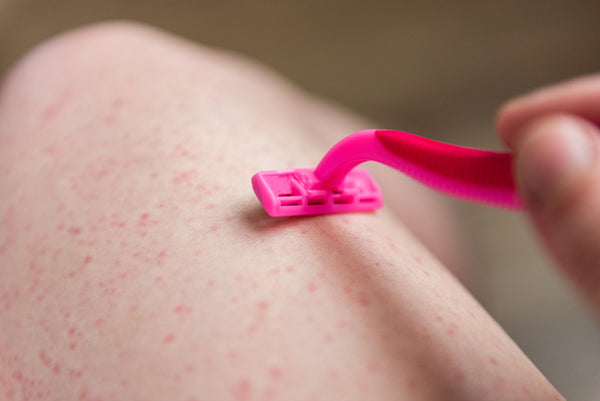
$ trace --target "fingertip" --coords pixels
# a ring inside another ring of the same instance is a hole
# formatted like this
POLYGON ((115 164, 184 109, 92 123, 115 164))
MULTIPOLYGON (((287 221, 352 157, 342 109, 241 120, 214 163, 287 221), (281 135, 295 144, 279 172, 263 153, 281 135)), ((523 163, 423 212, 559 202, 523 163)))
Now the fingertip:
POLYGON ((512 149, 516 148, 522 139, 524 127, 536 119, 544 115, 560 111, 545 107, 548 97, 551 92, 550 88, 542 88, 512 99, 501 106, 498 113, 496 126, 499 133, 504 142, 512 149))
POLYGON ((500 137, 507 146, 512 149, 514 148, 514 141, 516 133, 516 126, 515 122, 518 121, 518 116, 520 108, 520 102, 518 97, 501 105, 496 115, 496 119, 495 123, 496 129, 500 137))
POLYGON ((523 127, 532 121, 545 115, 560 113, 570 114, 578 116, 593 123, 600 125, 600 74, 596 74, 577 78, 538 89, 509 101, 500 107, 496 119, 496 128, 503 141, 513 150, 521 139, 523 127))

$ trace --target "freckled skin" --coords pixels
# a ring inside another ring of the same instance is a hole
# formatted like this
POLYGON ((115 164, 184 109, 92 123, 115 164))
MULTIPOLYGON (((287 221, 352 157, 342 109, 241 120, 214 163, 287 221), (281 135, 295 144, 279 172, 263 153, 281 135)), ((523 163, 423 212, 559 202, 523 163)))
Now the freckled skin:
MULTIPOLYGON (((116 24, 83 29, 41 45, 12 70, 0 93, 0 399, 87 400, 323 400, 548 400, 559 395, 446 269, 416 242, 397 215, 385 210, 371 214, 282 219, 268 218, 252 194, 249 179, 257 170, 314 165, 336 138, 367 126, 366 122, 307 96, 253 63, 225 53, 194 46, 141 26, 116 24)), ((414 223, 442 213, 430 200, 412 199, 427 210, 406 212, 414 223)), ((400 189, 408 201, 414 192, 409 183, 393 181, 391 187, 400 189)))

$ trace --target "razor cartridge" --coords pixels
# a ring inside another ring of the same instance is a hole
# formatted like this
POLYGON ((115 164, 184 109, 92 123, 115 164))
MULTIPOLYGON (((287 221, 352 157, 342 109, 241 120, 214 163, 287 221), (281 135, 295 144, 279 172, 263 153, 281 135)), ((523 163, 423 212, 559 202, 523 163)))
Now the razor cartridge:
POLYGON ((252 184, 255 194, 267 213, 272 217, 358 212, 367 212, 382 208, 383 198, 380 188, 367 170, 363 169, 355 169, 349 172, 341 184, 334 188, 324 187, 322 183, 314 174, 314 169, 290 169, 286 170, 262 171, 252 176, 252 184))

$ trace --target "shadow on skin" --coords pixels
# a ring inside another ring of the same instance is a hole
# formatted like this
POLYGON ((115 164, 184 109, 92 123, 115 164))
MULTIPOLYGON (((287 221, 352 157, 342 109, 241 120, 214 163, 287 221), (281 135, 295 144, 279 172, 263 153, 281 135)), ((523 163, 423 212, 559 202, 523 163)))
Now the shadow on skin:
MULTIPOLYGON (((427 319, 415 314, 413 303, 418 302, 411 297, 411 293, 405 292, 410 286, 399 286, 397 281, 403 279, 399 276, 418 273, 411 270, 422 269, 413 265, 414 261, 410 255, 391 260, 378 250, 374 252, 362 246, 370 233, 363 231, 358 234, 346 228, 353 226, 341 223, 342 214, 336 218, 327 219, 313 227, 316 232, 310 237, 315 244, 311 248, 322 254, 322 259, 332 261, 326 266, 334 283, 344 288, 344 283, 352 282, 352 290, 357 297, 358 308, 350 305, 354 312, 363 315, 362 322, 379 336, 371 338, 374 347, 385 348, 385 354, 391 356, 383 364, 387 364, 388 373, 403 378, 402 385, 408 389, 413 386, 414 372, 407 371, 407 367, 415 364, 423 370, 416 376, 435 378, 439 384, 436 390, 430 388, 425 392, 438 391, 436 399, 461 399, 461 394, 454 384, 451 376, 454 372, 447 360, 444 360, 444 345, 438 344, 427 319), (434 353, 429 351, 436 348, 434 353)), ((426 294, 432 293, 427 287, 416 289, 423 292, 423 301, 428 302, 426 294)))
POLYGON ((293 227, 297 227, 300 223, 318 219, 320 216, 301 216, 279 217, 272 217, 267 214, 260 204, 254 203, 245 207, 241 217, 244 227, 251 231, 264 233, 279 229, 283 229, 293 227))

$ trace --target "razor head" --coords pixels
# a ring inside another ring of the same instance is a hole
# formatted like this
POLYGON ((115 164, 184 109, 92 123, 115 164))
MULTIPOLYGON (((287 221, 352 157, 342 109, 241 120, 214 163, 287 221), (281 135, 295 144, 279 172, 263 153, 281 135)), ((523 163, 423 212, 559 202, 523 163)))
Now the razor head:
POLYGON ((319 179, 314 176, 314 169, 290 169, 288 170, 262 171, 252 176, 252 183, 255 194, 267 213, 272 217, 361 212, 373 211, 380 208, 383 203, 383 198, 380 188, 367 170, 363 169, 355 169, 349 172, 340 186, 336 188, 325 188, 319 179))

